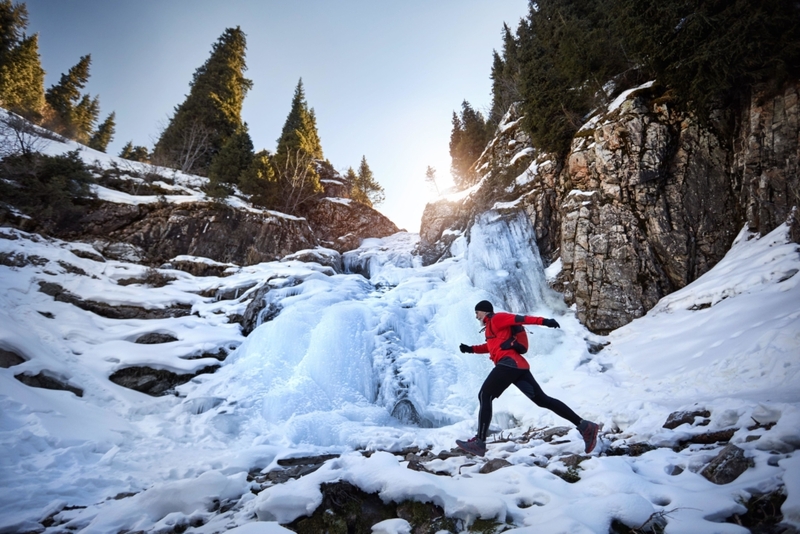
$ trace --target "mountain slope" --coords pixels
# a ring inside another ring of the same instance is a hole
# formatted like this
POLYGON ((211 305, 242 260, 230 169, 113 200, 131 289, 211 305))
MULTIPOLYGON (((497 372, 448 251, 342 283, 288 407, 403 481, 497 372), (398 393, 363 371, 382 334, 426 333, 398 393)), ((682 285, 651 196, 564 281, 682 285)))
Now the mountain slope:
MULTIPOLYGON (((555 440, 540 429, 566 423, 533 405, 512 388, 494 403, 497 434, 486 458, 512 464, 489 474, 479 473, 485 462, 449 453, 454 439, 472 435, 478 388, 490 365, 483 357, 457 353, 457 344, 481 339, 471 312, 475 300, 502 297, 473 285, 473 279, 503 279, 502 268, 485 264, 495 246, 524 229, 488 220, 483 225, 484 244, 460 242, 461 252, 447 261, 423 268, 413 253, 417 238, 407 234, 371 241, 344 257, 344 263, 370 275, 340 274, 319 264, 288 261, 232 269, 230 277, 196 277, 180 271, 158 271, 177 278, 161 288, 117 282, 146 274, 144 267, 124 262, 82 258, 75 254, 86 247, 6 229, 2 232, 3 317, 0 344, 28 361, 1 370, 2 531, 168 531, 180 524, 188 532, 217 532, 258 519, 288 523, 312 512, 323 499, 322 484, 344 480, 387 501, 419 500, 439 506, 461 531, 478 518, 506 523, 512 531, 606 532, 614 521, 634 528, 658 518, 669 532, 746 532, 743 527, 721 521, 746 512, 740 501, 777 490, 789 493, 782 510, 787 521, 800 522, 800 496, 797 492, 800 415, 796 379, 800 350, 800 314, 797 310, 800 257, 784 226, 760 240, 744 232, 726 259, 694 284, 662 301, 649 315, 603 338, 586 333, 570 310, 552 307, 548 296, 528 295, 531 313, 558 317, 562 330, 532 329, 531 368, 544 389, 605 426, 598 451, 571 469, 568 464, 583 448, 574 428, 555 440), (220 348, 234 349, 216 373, 199 375, 176 389, 177 396, 152 397, 111 383, 107 377, 120 368, 143 365, 190 373, 217 360, 188 359, 220 348), (107 319, 38 291, 39 281, 55 283, 86 300, 152 309, 191 305, 191 315, 154 319, 107 319), (264 283, 273 286, 265 298, 282 309, 245 339, 224 317, 243 313, 249 297, 264 283), (729 484, 716 485, 699 474, 727 443, 740 447, 753 466, 729 484), (320 454, 342 455, 299 479, 273 484, 252 473, 285 472, 287 458, 320 454), (14 376, 42 372, 83 393, 29 387, 14 376), (395 406, 406 399, 426 424, 408 425, 390 415, 395 406), (355 450, 420 451, 421 470, 409 470, 410 457, 378 452, 365 457, 355 450), (671 412, 709 412, 672 429, 661 428, 671 412), (142 333, 168 333, 177 340, 151 346, 133 343, 142 333), (209 295, 233 295, 242 287, 239 299, 217 300, 209 295), (716 431, 726 435, 704 445, 703 440, 716 431), (570 483, 561 478, 571 471, 580 480, 570 483), (597 354, 588 348, 611 342, 597 354)), ((527 283, 544 285, 540 259, 527 283)))

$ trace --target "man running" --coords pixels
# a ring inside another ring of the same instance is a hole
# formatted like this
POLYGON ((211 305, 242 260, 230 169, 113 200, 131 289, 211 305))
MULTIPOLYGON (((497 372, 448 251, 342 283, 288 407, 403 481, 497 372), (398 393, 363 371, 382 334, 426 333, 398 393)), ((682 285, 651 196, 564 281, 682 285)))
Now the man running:
POLYGON ((585 453, 589 453, 595 448, 599 426, 595 423, 581 418, 576 413, 560 400, 547 396, 531 374, 528 362, 519 352, 519 347, 515 350, 514 335, 511 328, 517 325, 539 325, 552 328, 560 328, 559 324, 553 319, 499 312, 494 314, 493 305, 488 301, 484 300, 477 303, 475 307, 476 318, 484 324, 486 343, 475 346, 460 344, 460 352, 465 353, 488 353, 495 366, 485 380, 479 392, 479 400, 480 404, 477 435, 468 441, 455 440, 458 447, 467 452, 479 456, 484 456, 486 449, 485 443, 492 415, 492 401, 497 398, 512 384, 537 405, 550 410, 576 425, 585 443, 585 453))

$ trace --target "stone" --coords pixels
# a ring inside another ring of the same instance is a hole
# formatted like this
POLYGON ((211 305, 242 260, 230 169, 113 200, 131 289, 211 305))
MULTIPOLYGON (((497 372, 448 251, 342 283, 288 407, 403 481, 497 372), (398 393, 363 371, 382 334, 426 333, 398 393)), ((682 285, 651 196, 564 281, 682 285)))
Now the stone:
POLYGON ((483 474, 487 474, 512 465, 511 463, 504 459, 500 458, 494 458, 489 460, 480 468, 479 473, 483 474))
POLYGON ((536 244, 546 266, 561 257, 562 270, 551 283, 590 331, 603 335, 645 314, 664 296, 688 285, 719 262, 745 224, 763 235, 787 221, 792 241, 800 243, 800 217, 795 206, 800 206, 800 106, 800 81, 791 81, 776 93, 766 92, 770 84, 754 88, 751 97, 736 108, 711 110, 712 123, 702 125, 692 116, 662 104, 664 88, 657 85, 636 91, 612 114, 594 117, 594 122, 577 133, 566 156, 536 152, 522 129, 518 109, 514 106, 500 124, 495 137, 475 164, 480 183, 457 201, 454 195, 426 206, 420 229, 420 253, 426 265, 449 257, 451 245, 458 236, 468 236, 470 228, 482 213, 498 205, 508 205, 527 214, 536 232, 536 244), (513 158, 527 150, 529 155, 521 168, 513 158))
POLYGON ((121 386, 153 396, 164 396, 172 393, 175 387, 184 383, 201 374, 212 373, 218 369, 219 365, 205 366, 196 373, 187 373, 179 374, 167 370, 155 369, 145 366, 128 367, 118 370, 109 376, 109 380, 121 386))
POLYGON ((71 293, 55 283, 39 281, 39 291, 52 297, 57 301, 72 304, 82 309, 110 319, 155 319, 188 316, 191 312, 191 304, 180 304, 166 308, 158 308, 150 309, 133 306, 121 305, 112 305, 105 303, 83 299, 71 293))
POLYGON ((666 421, 661 428, 674 429, 683 424, 688 424, 693 425, 697 417, 707 418, 711 415, 709 411, 704 409, 689 411, 680 411, 671 413, 668 417, 666 421))
POLYGON ((0 349, 0 368, 8 368, 23 363, 28 360, 16 352, 4 349, 0 349))
POLYGON ((701 472, 700 474, 713 483, 720 485, 732 482, 748 469, 754 465, 753 460, 746 457, 743 450, 733 444, 727 444, 720 452, 701 472))
POLYGON ((167 343, 171 342, 178 341, 178 338, 171 334, 166 333, 152 332, 153 333, 144 334, 138 337, 133 343, 140 344, 158 344, 167 343))
POLYGON ((67 381, 63 379, 49 374, 44 371, 42 371, 35 375, 31 375, 26 373, 15 375, 15 378, 24 384, 33 387, 53 390, 68 391, 79 397, 83 397, 83 389, 69 385, 67 381))

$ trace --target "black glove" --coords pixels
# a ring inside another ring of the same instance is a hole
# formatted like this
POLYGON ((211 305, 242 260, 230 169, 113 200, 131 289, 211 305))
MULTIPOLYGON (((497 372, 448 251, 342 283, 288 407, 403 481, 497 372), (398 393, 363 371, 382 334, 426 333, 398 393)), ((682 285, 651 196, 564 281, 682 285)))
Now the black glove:
POLYGON ((556 320, 547 318, 549 319, 545 319, 542 321, 542 325, 551 328, 560 328, 559 324, 556 320))
POLYGON ((474 353, 474 351, 472 347, 468 345, 461 343, 463 344, 460 344, 459 348, 462 353, 474 353))

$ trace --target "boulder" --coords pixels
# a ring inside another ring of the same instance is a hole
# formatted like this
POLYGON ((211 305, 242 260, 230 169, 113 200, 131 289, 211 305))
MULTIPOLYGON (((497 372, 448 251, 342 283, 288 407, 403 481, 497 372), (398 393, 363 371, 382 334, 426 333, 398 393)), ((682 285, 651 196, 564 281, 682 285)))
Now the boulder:
POLYGON ((223 204, 199 202, 182 204, 160 203, 132 205, 97 202, 91 210, 75 224, 54 229, 53 234, 71 240, 95 241, 95 248, 106 257, 128 261, 139 261, 151 265, 161 265, 178 256, 194 256, 208 258, 217 262, 247 265, 276 260, 297 250, 312 248, 317 245, 317 240, 305 219, 275 212, 236 209, 223 204))
POLYGON ((28 360, 16 352, 4 349, 0 349, 0 368, 8 368, 23 363, 28 360))
MULTIPOLYGON (((303 213, 320 244, 341 253, 358 248, 362 240, 366 238, 380 238, 389 236, 400 231, 394 223, 373 208, 350 199, 325 197, 304 208, 303 213)), ((306 246, 294 249, 310 248, 306 246)))
POLYGON ((701 472, 701 475, 716 484, 720 485, 732 482, 748 469, 754 465, 753 460, 746 457, 743 450, 733 444, 727 444, 720 452, 701 472))

